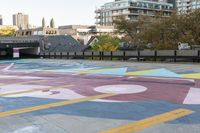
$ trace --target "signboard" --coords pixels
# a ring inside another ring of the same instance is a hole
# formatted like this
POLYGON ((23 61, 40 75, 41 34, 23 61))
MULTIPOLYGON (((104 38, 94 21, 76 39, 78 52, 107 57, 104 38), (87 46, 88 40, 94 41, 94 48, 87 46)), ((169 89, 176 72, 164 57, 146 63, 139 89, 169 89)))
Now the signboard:
POLYGON ((19 58, 20 57, 19 52, 19 48, 13 48, 13 58, 19 58))

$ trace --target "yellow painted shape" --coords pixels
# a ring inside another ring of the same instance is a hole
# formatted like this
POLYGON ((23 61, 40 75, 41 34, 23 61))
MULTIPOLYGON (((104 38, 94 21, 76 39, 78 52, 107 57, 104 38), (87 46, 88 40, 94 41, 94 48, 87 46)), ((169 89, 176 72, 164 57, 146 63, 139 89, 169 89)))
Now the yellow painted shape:
POLYGON ((152 69, 150 70, 139 71, 129 72, 125 74, 127 75, 142 75, 153 72, 161 69, 152 69))
POLYGON ((193 113, 193 111, 192 110, 184 109, 176 109, 176 110, 162 114, 155 116, 142 120, 132 123, 115 128, 105 131, 101 132, 104 133, 132 133, 140 131, 146 128, 148 128, 162 123, 174 120, 178 118, 180 118, 193 113))
POLYGON ((15 92, 8 93, 0 94, 0 96, 8 96, 20 94, 30 93, 34 92, 43 91, 54 90, 66 87, 70 87, 74 85, 63 85, 65 86, 52 87, 41 89, 35 89, 23 91, 15 92))
POLYGON ((0 84, 0 86, 11 85, 18 84, 22 84, 35 83, 40 82, 47 81, 49 80, 37 80, 35 81, 29 81, 19 82, 6 84, 0 84))
POLYGON ((200 73, 195 73, 193 74, 182 74, 181 76, 185 78, 199 79, 200 79, 200 73))
POLYGON ((110 94, 104 94, 98 95, 82 98, 72 100, 68 101, 64 101, 52 103, 46 104, 30 107, 19 109, 12 110, 4 112, 0 112, 0 118, 2 117, 6 117, 14 115, 26 113, 40 110, 44 110, 45 109, 58 107, 68 105, 77 103, 84 102, 92 100, 104 98, 117 95, 118 94, 114 94, 108 93, 110 94))

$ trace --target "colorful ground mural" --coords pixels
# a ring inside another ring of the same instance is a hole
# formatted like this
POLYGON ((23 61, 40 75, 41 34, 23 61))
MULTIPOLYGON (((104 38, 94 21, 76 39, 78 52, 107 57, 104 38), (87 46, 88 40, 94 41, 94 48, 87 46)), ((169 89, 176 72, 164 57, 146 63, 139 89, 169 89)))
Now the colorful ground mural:
POLYGON ((135 132, 146 133, 200 133, 200 66, 197 64, 167 64, 157 63, 153 64, 149 63, 108 62, 73 60, 49 60, 37 59, 35 60, 16 60, 0 61, 0 133, 79 133, 131 133, 135 132))

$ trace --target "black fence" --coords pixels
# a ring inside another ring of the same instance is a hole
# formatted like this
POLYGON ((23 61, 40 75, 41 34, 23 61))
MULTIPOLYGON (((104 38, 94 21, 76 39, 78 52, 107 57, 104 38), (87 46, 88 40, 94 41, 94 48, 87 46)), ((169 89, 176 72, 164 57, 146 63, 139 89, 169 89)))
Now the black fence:
POLYGON ((153 50, 143 50, 141 51, 126 51, 106 52, 98 52, 94 51, 80 52, 46 52, 40 53, 40 57, 52 59, 83 59, 102 60, 130 60, 143 61, 147 60, 152 61, 171 61, 175 62, 180 61, 199 62, 200 62, 200 50, 157 50, 159 51, 153 50))

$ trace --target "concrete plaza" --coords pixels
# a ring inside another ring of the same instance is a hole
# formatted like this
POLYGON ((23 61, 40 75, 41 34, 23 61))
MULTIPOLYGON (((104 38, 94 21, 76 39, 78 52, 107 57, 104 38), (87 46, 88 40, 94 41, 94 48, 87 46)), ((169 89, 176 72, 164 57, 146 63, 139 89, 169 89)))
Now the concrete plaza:
POLYGON ((91 61, 85 60, 66 60, 29 59, 25 60, 12 60, 0 61, 0 133, 136 133, 200 133, 200 68, 199 64, 142 63, 128 62, 91 61))

